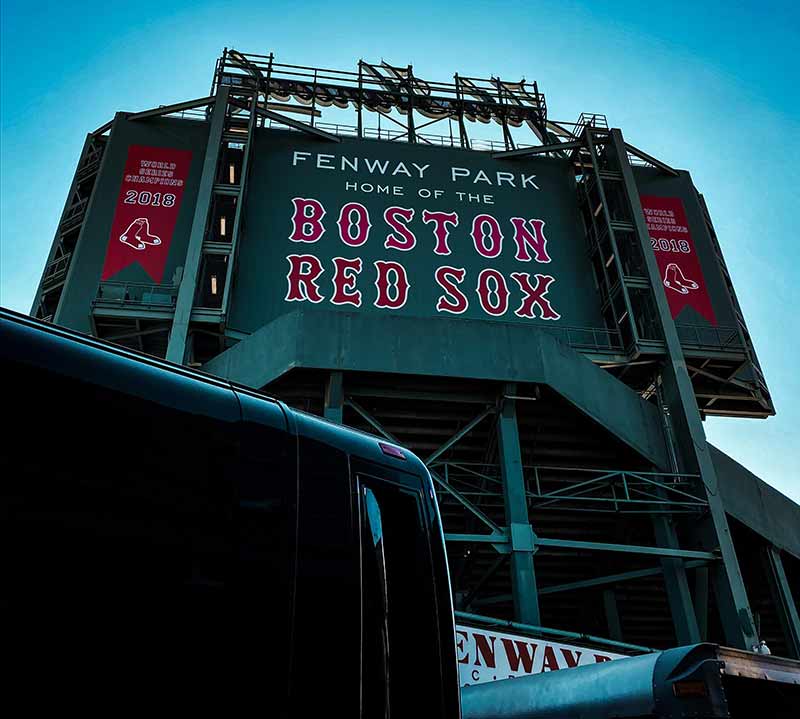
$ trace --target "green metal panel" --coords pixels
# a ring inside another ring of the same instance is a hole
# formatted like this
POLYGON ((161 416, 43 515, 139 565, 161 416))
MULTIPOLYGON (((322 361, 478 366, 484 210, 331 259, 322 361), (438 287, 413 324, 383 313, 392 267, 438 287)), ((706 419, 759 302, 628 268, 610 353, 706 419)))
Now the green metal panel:
MULTIPOLYGON (((184 266, 189 235, 202 166, 201 158, 205 150, 208 133, 208 123, 160 117, 130 122, 123 113, 118 113, 113 124, 79 242, 74 253, 61 301, 61 309, 55 321, 59 324, 86 333, 91 333, 91 305, 96 296, 108 245, 129 146, 136 145, 191 150, 193 157, 170 247, 163 282, 170 282, 177 269, 184 266)), ((153 283, 151 279, 137 262, 120 272, 112 279, 123 282, 153 283)))
MULTIPOLYGON (((679 198, 685 210, 689 228, 695 249, 699 259, 706 287, 719 325, 734 326, 736 322, 732 305, 715 257, 712 241, 709 235, 690 174, 684 170, 678 171, 678 176, 671 176, 655 168, 643 167, 632 167, 633 173, 640 194, 679 198)), ((676 322, 697 325, 709 325, 708 321, 692 308, 687 306, 676 319, 676 322)))
POLYGON ((717 473, 722 502, 726 512, 763 537, 770 543, 800 559, 800 506, 775 489, 716 447, 708 444, 711 458, 717 473))

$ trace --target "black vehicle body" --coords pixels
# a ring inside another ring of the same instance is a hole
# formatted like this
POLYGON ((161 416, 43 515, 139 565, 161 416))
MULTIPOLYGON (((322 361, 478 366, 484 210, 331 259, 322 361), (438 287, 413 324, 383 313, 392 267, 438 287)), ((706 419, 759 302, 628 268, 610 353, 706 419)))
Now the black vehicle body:
POLYGON ((0 314, 0 354, 7 421, 3 433, 1 497, 6 551, 0 600, 7 632, 20 640, 69 628, 88 676, 112 666, 120 685, 146 689, 141 673, 194 677, 192 692, 214 693, 222 676, 237 676, 237 689, 268 707, 267 716, 407 717, 418 712, 420 695, 425 697, 426 716, 459 717, 459 701, 452 607, 442 529, 430 476, 418 458, 369 436, 296 411, 241 387, 3 310, 0 314))

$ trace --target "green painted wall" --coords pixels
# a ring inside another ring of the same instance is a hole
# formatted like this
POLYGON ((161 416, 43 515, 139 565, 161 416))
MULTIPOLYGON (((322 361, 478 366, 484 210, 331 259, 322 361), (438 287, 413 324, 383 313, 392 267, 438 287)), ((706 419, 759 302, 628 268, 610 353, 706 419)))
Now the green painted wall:
POLYGON ((230 327, 251 332, 301 304, 309 308, 419 317, 449 317, 453 322, 469 319, 540 325, 544 323, 581 327, 603 327, 577 207, 575 181, 568 161, 557 159, 493 160, 489 154, 400 142, 348 139, 335 143, 309 138, 297 132, 262 130, 257 133, 230 317, 230 327), (319 258, 325 270, 319 280, 323 302, 286 302, 288 255, 309 253, 319 258), (405 266, 411 286, 406 305, 396 310, 375 308, 375 260, 393 260, 405 266), (546 297, 562 318, 546 321, 538 317, 521 319, 515 315, 524 294, 509 273, 527 271, 533 281, 536 273, 555 277, 546 297), (543 219, 550 263, 517 261, 511 217, 543 219), (324 235, 314 243, 290 241, 293 196, 318 200, 325 206, 324 235), (334 256, 364 260, 356 287, 362 291, 362 307, 331 305, 334 256), (442 264, 466 269, 466 278, 460 286, 469 302, 469 308, 461 315, 438 313, 435 306, 442 291, 433 274, 442 264), (510 294, 508 311, 496 319, 482 311, 476 289, 478 274, 483 268, 495 268, 505 276, 510 294), (337 224, 341 205, 351 201, 362 203, 369 211, 371 226, 366 244, 352 248, 341 241, 337 224), (498 219, 504 237, 502 253, 494 259, 478 255, 470 235, 474 216, 486 212, 498 219), (408 225, 418 240, 409 252, 383 246, 390 229, 384 221, 384 210, 392 205, 416 210, 408 225), (450 231, 450 256, 435 255, 432 225, 422 222, 422 209, 459 213, 459 225, 450 231), (388 186, 390 194, 362 191, 362 184, 388 186), (366 161, 383 165, 386 173, 370 172, 366 161), (514 187, 505 175, 498 186, 497 172, 513 173, 514 187), (453 180, 453 167, 470 175, 453 180), (442 196, 425 198, 419 195, 439 190, 442 196), (469 194, 480 194, 481 202, 469 201, 469 194), (359 190, 347 189, 348 183, 358 183, 359 190))
MULTIPOLYGON (((193 153, 189 175, 184 190, 163 279, 164 284, 170 284, 176 269, 184 263, 208 134, 208 123, 164 118, 153 118, 137 121, 127 121, 121 113, 116 119, 81 234, 70 268, 61 301, 58 323, 82 332, 90 332, 91 303, 96 296, 130 144, 189 150, 193 153)), ((134 264, 118 273, 112 280, 148 283, 152 285, 152 280, 139 264, 134 264)))

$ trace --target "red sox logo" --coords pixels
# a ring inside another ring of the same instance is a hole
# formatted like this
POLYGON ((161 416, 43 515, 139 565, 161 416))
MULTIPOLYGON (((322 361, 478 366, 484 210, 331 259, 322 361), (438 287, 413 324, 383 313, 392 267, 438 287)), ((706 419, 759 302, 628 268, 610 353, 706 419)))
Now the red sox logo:
POLYGON ((697 282, 686 278, 681 269, 676 263, 669 263, 666 268, 663 283, 665 287, 673 290, 681 294, 686 295, 691 291, 696 290, 700 287, 697 282))
POLYGON ((145 250, 146 246, 157 246, 161 244, 161 238, 150 233, 150 229, 149 220, 144 217, 140 217, 131 222, 127 229, 120 235, 119 240, 123 243, 132 248, 140 251, 145 250))

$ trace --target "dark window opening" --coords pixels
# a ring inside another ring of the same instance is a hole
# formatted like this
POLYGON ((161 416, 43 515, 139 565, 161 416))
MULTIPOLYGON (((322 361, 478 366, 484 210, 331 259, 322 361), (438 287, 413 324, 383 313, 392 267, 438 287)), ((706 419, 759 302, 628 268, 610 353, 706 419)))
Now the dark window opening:
POLYGON ((206 254, 203 259, 200 283, 198 287, 197 306, 205 308, 221 309, 227 272, 228 255, 206 254))
POLYGON ((210 225, 206 237, 207 241, 226 243, 230 243, 232 239, 233 227, 236 209, 236 198, 228 195, 216 195, 213 200, 210 225))

